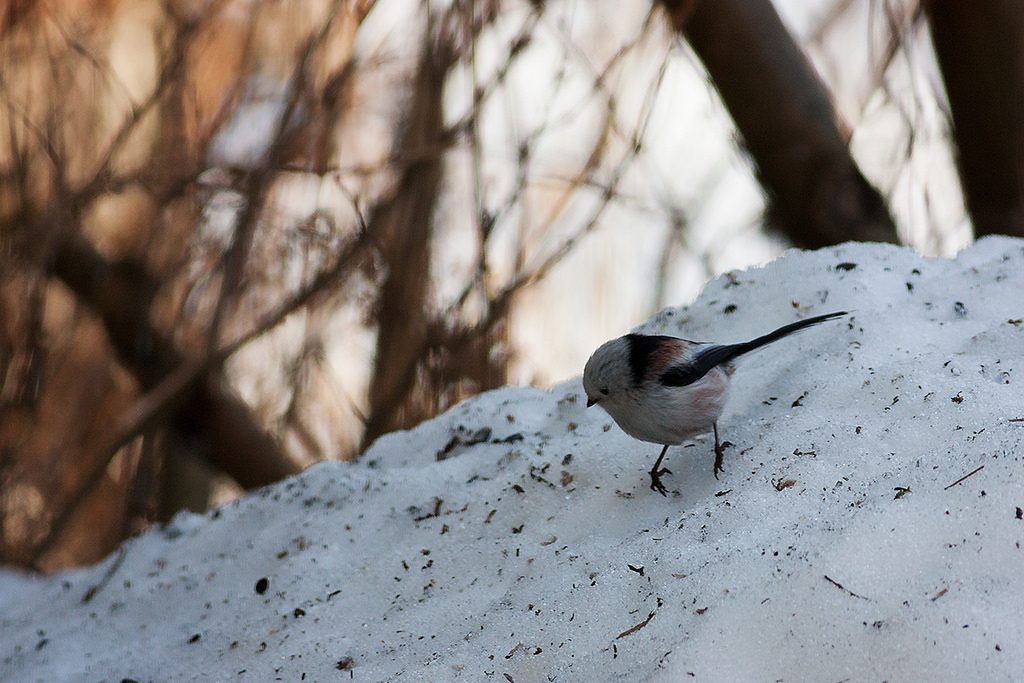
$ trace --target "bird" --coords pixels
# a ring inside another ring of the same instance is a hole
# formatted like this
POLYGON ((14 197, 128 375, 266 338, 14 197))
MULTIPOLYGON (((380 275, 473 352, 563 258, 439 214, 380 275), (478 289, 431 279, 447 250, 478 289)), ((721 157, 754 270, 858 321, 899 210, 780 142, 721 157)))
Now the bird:
POLYGON ((651 489, 665 496, 667 491, 660 477, 672 472, 661 465, 668 448, 711 430, 715 438, 715 458, 713 472, 716 478, 721 471, 725 447, 732 444, 720 443, 717 422, 724 408, 736 358, 806 328, 847 315, 847 311, 837 311, 788 324, 745 343, 723 345, 706 342, 696 342, 672 336, 630 333, 604 343, 591 355, 584 368, 583 384, 587 397, 587 408, 599 404, 625 433, 639 440, 664 445, 650 472, 651 489))

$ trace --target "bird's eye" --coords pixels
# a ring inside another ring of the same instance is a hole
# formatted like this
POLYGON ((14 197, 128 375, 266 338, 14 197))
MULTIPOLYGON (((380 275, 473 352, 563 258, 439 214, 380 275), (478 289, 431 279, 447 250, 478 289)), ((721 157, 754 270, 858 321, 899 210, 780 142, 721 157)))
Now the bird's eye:
POLYGON ((601 394, 605 396, 606 396, 609 394, 609 390, 606 388, 601 388, 600 391, 601 394))

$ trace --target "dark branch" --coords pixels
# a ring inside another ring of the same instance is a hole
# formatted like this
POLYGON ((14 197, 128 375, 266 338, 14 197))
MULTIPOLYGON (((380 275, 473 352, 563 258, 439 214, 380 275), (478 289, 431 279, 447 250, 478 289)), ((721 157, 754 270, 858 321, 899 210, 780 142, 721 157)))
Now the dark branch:
POLYGON ((743 137, 743 141, 757 167, 758 176, 769 197, 771 217, 776 226, 799 247, 816 248, 851 240, 897 242, 895 225, 880 194, 865 179, 853 161, 837 123, 837 115, 828 92, 799 46, 794 42, 769 0, 663 0, 677 31, 683 32, 706 68, 743 137))

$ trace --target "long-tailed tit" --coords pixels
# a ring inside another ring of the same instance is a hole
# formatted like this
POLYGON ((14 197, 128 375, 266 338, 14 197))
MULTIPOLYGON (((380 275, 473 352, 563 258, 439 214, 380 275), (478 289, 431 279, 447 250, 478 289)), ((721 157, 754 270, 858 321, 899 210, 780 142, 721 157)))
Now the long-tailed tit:
POLYGON ((786 325, 770 333, 745 343, 724 345, 696 342, 670 336, 629 334, 607 342, 596 350, 586 364, 583 377, 588 407, 597 404, 606 410, 620 427, 633 438, 665 446, 650 471, 651 489, 666 496, 666 489, 660 480, 661 475, 672 473, 660 466, 668 448, 710 430, 714 430, 715 450, 714 475, 721 471, 724 448, 718 437, 717 420, 723 411, 730 379, 734 371, 733 360, 739 356, 805 328, 847 314, 842 311, 814 317, 786 325))

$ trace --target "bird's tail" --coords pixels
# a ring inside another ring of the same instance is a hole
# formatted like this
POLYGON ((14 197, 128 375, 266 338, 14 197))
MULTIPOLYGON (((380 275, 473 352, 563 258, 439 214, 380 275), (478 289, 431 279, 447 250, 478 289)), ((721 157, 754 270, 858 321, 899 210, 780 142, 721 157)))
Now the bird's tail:
POLYGON ((701 351, 694 360, 694 364, 706 369, 702 375, 714 367, 730 361, 741 355, 771 343, 805 328, 833 319, 847 315, 847 311, 839 311, 798 321, 781 327, 765 335, 744 343, 713 346, 701 351))

